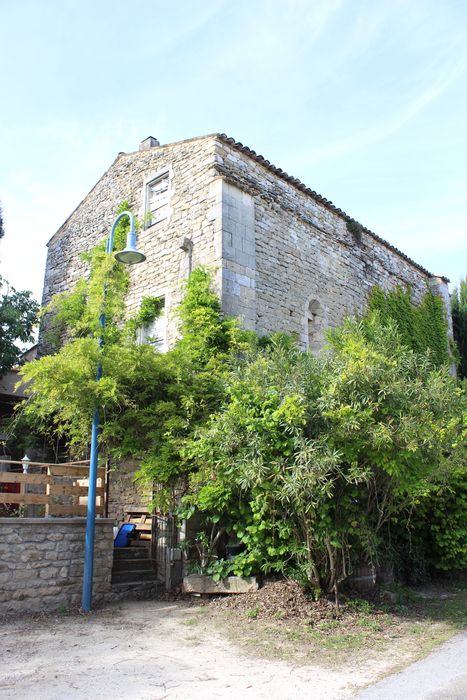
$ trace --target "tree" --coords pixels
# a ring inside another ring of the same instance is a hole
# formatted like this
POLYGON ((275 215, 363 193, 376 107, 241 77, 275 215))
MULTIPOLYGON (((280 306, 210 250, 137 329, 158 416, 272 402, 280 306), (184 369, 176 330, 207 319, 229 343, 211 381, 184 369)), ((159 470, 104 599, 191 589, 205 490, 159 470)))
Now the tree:
POLYGON ((452 305, 453 333, 458 349, 460 357, 459 362, 459 374, 461 378, 467 378, 467 275, 460 283, 459 289, 455 288, 452 295, 452 305))
POLYGON ((393 321, 383 324, 376 312, 361 321, 349 320, 330 335, 330 355, 318 359, 300 352, 289 338, 274 337, 269 347, 233 371, 227 387, 227 398, 221 411, 211 419, 210 425, 196 434, 187 449, 199 467, 191 476, 188 503, 226 527, 246 546, 244 574, 250 569, 290 571, 316 590, 335 591, 357 561, 377 564, 382 552, 382 532, 394 520, 403 521, 420 498, 454 468, 461 468, 462 405, 466 395, 459 389, 447 366, 436 367, 430 354, 416 354, 402 342, 393 321))
POLYGON ((0 239, 3 237, 5 232, 4 229, 3 214, 1 202, 0 203, 0 239))
MULTIPOLYGON (((160 301, 150 297, 143 298, 139 313, 125 321, 124 299, 128 284, 128 272, 105 252, 102 244, 83 256, 89 265, 89 276, 80 280, 72 291, 55 296, 47 308, 49 341, 51 335, 57 351, 25 366, 21 372, 30 394, 24 413, 35 429, 66 440, 71 452, 81 456, 88 449, 93 409, 98 404, 103 418, 100 436, 100 455, 111 454, 117 461, 127 457, 138 458, 141 464, 140 478, 151 482, 155 480, 165 487, 158 494, 159 501, 167 506, 176 488, 183 486, 185 476, 191 467, 183 452, 185 441, 194 429, 205 423, 220 406, 231 357, 242 352, 253 336, 241 330, 236 320, 223 318, 218 297, 211 288, 211 276, 206 269, 195 269, 186 284, 186 292, 179 310, 181 337, 174 349, 162 355, 151 345, 141 345, 136 342, 136 332, 139 326, 153 319, 160 311, 160 301), (103 311, 106 317, 103 342, 100 347, 97 340, 102 334, 98 318, 103 311), (102 380, 95 382, 96 367, 100 361, 103 369, 102 380)), ((115 238, 117 247, 124 244, 125 238, 124 234, 115 238)))
MULTIPOLYGON (((17 344, 18 342, 27 343, 33 341, 32 331, 37 322, 39 305, 31 296, 31 291, 19 291, 7 286, 6 291, 0 297, 0 376, 7 371, 20 360, 22 350, 17 344)), ((0 287, 2 282, 0 277, 0 287)))

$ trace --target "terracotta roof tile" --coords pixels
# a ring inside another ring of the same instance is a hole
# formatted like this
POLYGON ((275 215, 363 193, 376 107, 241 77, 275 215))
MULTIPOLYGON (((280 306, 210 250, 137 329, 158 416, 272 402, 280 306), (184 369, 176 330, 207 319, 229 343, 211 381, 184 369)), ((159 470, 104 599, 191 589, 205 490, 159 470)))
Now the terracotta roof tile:
MULTIPOLYGON (((298 179, 290 175, 272 164, 261 155, 258 154, 253 150, 223 133, 217 135, 218 138, 251 158, 267 168, 276 175, 288 182, 324 206, 349 222, 356 221, 341 209, 335 206, 332 202, 308 187, 298 179)), ((361 226, 361 230, 386 247, 396 253, 401 257, 430 277, 437 276, 432 273, 394 246, 363 225, 358 222, 354 222, 361 226)), ((449 282, 448 277, 440 276, 445 282, 449 282)))

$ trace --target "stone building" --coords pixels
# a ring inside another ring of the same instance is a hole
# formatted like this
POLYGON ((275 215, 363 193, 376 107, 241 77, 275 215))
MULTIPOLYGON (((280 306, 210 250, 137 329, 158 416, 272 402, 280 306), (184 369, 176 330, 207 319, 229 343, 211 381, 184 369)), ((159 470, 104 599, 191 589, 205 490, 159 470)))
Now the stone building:
MULTIPOLYGON (((79 255, 107 236, 120 204, 126 200, 143 225, 138 235, 138 247, 146 254, 146 262, 129 268, 130 286, 127 301, 129 312, 136 312, 144 295, 164 298, 164 313, 154 326, 144 329, 143 335, 158 337, 161 351, 173 344, 177 334, 176 308, 183 292, 183 283, 192 269, 201 264, 213 269, 224 312, 240 317, 244 326, 261 334, 279 330, 298 335, 302 347, 316 351, 322 346, 324 328, 339 324, 345 316, 363 309, 374 284, 388 289, 398 285, 411 285, 414 301, 419 301, 429 284, 450 306, 446 279, 435 276, 322 197, 245 146, 220 133, 161 146, 152 136, 144 140, 136 152, 121 153, 49 242, 42 303, 46 304, 54 294, 70 289, 87 270, 79 255)), ((109 516, 121 519, 123 513, 145 508, 145 499, 133 485, 134 463, 121 464, 111 477, 109 516)))
POLYGON ((240 317, 244 326, 261 334, 279 330, 298 335, 302 348, 317 350, 323 345, 323 329, 339 324, 343 317, 363 309, 371 289, 376 283, 386 289, 402 284, 411 286, 414 301, 419 300, 428 284, 449 303, 446 278, 432 276, 428 271, 372 232, 359 224, 330 202, 253 151, 223 134, 214 134, 161 146, 153 136, 145 139, 136 152, 119 154, 110 167, 49 242, 43 297, 45 305, 55 293, 69 289, 87 271, 79 256, 107 235, 121 202, 126 200, 143 225, 137 245, 146 255, 147 261, 130 269, 130 290, 126 301, 130 312, 136 311, 143 296, 156 296, 164 299, 164 314, 155 327, 146 329, 146 335, 158 336, 161 350, 172 345, 177 335, 176 307, 181 297, 184 280, 194 266, 205 265, 215 270, 216 283, 224 312, 240 317))

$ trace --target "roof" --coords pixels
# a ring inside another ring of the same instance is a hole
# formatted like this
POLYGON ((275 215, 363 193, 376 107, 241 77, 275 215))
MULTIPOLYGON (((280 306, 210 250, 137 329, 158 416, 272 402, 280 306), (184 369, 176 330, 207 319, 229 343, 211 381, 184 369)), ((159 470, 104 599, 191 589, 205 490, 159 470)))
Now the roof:
MULTIPOLYGON (((317 192, 308 187, 297 178, 290 175, 253 150, 223 133, 213 133, 191 138, 154 147, 160 148, 192 142, 210 138, 216 138, 251 158, 285 181, 292 185, 346 221, 357 224, 361 230, 393 252, 430 277, 438 277, 446 282, 451 281, 444 276, 435 275, 394 246, 363 225, 317 192)), ((90 191, 88 195, 92 192, 100 181, 120 157, 130 155, 134 156, 148 151, 135 151, 128 153, 120 152, 109 168, 90 191)), ((48 242, 49 244, 63 228, 82 203, 84 198, 48 242)))
MULTIPOLYGON (((348 222, 354 222, 366 233, 374 239, 404 259, 427 275, 433 277, 437 276, 432 273, 394 246, 363 225, 358 222, 341 209, 334 205, 332 202, 308 187, 298 179, 291 176, 281 169, 272 164, 265 158, 246 146, 223 133, 216 135, 219 139, 237 149, 265 167, 277 176, 291 184, 348 222)), ((451 281, 443 276, 439 277, 446 282, 451 281)))

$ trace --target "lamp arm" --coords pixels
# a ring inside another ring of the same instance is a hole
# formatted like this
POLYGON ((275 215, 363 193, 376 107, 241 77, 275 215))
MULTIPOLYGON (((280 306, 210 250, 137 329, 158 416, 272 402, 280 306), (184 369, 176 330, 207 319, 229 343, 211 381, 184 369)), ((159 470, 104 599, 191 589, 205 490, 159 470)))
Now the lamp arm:
POLYGON ((124 216, 128 216, 130 219, 130 235, 134 234, 134 215, 128 211, 124 211, 119 214, 115 220, 113 224, 107 240, 106 251, 107 254, 111 253, 113 248, 113 244, 114 234, 116 226, 120 220, 124 216))

